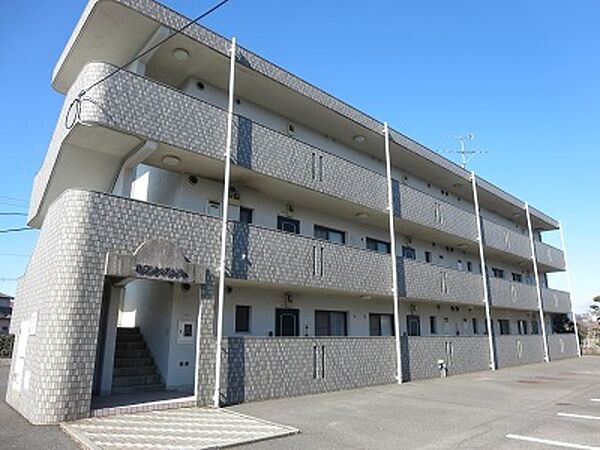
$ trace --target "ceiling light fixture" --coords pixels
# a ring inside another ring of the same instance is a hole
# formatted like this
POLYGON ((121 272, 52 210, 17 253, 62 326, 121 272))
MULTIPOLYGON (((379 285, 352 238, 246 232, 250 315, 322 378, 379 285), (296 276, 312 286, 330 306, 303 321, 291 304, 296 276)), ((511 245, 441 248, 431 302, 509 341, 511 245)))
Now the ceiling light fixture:
POLYGON ((175 48, 172 53, 175 59, 182 61, 189 59, 190 55, 189 51, 183 48, 175 48))
POLYGON ((162 162, 166 165, 172 167, 178 166, 180 162, 180 158, 177 157, 172 155, 167 155, 162 158, 162 162))
POLYGON ((357 143, 364 143, 366 141, 366 137, 363 135, 355 135, 353 138, 353 140, 357 143))

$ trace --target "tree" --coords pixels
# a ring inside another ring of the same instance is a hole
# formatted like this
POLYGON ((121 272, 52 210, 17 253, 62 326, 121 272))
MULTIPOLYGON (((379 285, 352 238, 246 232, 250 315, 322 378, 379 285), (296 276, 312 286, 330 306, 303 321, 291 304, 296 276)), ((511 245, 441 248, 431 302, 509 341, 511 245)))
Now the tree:
POLYGON ((593 314, 597 315, 600 311, 600 295, 596 295, 593 299, 593 301, 594 303, 589 306, 589 307, 593 314))

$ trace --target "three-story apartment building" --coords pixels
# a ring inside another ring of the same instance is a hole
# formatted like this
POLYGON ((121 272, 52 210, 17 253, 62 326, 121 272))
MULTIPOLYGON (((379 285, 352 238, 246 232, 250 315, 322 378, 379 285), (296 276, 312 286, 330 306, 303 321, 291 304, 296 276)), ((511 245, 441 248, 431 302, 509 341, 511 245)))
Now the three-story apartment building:
POLYGON ((568 293, 549 288, 546 273, 565 270, 564 252, 543 242, 543 232, 558 229, 559 222, 394 130, 385 135, 383 124, 245 49, 235 50, 235 91, 229 91, 231 42, 198 24, 191 25, 149 53, 145 51, 189 22, 186 18, 151 0, 90 0, 56 67, 51 84, 67 97, 43 164, 34 181, 29 222, 42 231, 17 293, 12 328, 16 342, 6 400, 33 423, 49 423, 89 416, 93 408, 124 396, 159 394, 161 399, 179 398, 179 404, 211 404, 216 390, 218 403, 224 404, 419 379, 577 356, 576 335, 557 332, 572 308, 568 293), (219 310, 219 274, 230 92, 233 100, 231 166, 228 195, 223 308, 219 310), (391 191, 386 173, 386 137, 390 152, 391 191), (398 311, 394 312, 393 272, 395 268, 398 311), (143 53, 142 57, 122 70, 116 68, 143 53), (392 232, 396 251, 392 258, 392 232))

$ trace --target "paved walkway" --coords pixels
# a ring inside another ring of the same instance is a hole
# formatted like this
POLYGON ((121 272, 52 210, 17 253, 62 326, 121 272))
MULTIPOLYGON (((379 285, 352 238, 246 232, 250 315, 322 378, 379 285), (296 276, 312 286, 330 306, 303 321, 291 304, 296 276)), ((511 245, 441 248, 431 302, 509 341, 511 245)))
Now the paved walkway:
POLYGON ((297 429, 280 425, 222 409, 198 408, 194 407, 163 411, 156 411, 107 417, 95 417, 61 425, 65 431, 84 446, 93 450, 154 449, 182 450, 219 448, 259 441, 298 433, 297 429))

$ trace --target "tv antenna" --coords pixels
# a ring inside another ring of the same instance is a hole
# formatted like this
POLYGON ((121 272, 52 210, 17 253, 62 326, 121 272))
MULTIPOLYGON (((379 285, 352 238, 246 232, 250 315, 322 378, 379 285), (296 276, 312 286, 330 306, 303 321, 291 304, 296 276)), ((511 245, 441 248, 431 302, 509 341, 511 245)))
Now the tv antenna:
POLYGON ((460 145, 460 150, 448 150, 443 153, 457 153, 461 155, 462 164, 462 168, 466 169, 467 163, 477 154, 484 154, 488 152, 485 150, 471 149, 467 149, 465 143, 469 141, 472 141, 475 137, 474 133, 470 133, 466 135, 456 135, 452 137, 458 141, 460 145))

